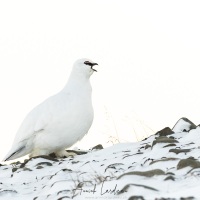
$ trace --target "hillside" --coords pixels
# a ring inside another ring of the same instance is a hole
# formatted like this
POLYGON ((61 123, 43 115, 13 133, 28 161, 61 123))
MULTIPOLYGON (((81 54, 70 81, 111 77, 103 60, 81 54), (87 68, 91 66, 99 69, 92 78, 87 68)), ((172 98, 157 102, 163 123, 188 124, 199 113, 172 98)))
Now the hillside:
POLYGON ((127 199, 131 200, 154 199, 178 199, 185 200, 200 199, 200 126, 197 126, 185 118, 181 118, 172 129, 167 127, 153 135, 137 143, 119 143, 103 150, 101 144, 92 150, 76 152, 79 154, 74 157, 59 159, 46 156, 41 156, 24 161, 24 163, 17 162, 9 165, 0 165, 0 199, 8 200, 13 199, 22 200, 26 199, 43 200, 68 199, 72 198, 76 200, 81 199, 127 199))

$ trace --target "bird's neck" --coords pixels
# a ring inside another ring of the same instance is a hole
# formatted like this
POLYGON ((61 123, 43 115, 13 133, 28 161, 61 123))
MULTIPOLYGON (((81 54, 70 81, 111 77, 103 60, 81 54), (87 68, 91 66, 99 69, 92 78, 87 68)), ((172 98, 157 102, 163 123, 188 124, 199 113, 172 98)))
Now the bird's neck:
POLYGON ((81 74, 74 73, 72 72, 69 78, 67 83, 63 89, 63 92, 81 93, 84 92, 82 93, 87 93, 91 94, 92 90, 89 78, 84 76, 81 74))

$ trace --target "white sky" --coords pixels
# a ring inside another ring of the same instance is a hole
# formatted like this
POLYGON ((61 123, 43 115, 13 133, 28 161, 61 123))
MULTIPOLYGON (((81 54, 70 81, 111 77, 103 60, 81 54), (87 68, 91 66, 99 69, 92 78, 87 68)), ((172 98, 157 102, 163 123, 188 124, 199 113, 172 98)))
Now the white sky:
POLYGON ((4 157, 11 145, 15 134, 26 114, 35 106, 46 98, 62 89, 66 82, 73 63, 78 58, 87 57, 99 63, 99 72, 92 76, 93 94, 93 101, 95 112, 95 121, 90 132, 79 145, 87 148, 99 143, 106 143, 109 134, 121 141, 135 141, 147 135, 152 133, 150 129, 157 131, 167 126, 172 127, 179 118, 185 116, 197 124, 200 124, 199 111, 200 94, 199 90, 200 44, 200 1, 171 0, 163 1, 103 0, 72 0, 49 1, 33 0, 11 1, 0 1, 0 89, 1 93, 0 114, 0 132, 1 136, 0 145, 0 160, 4 157))

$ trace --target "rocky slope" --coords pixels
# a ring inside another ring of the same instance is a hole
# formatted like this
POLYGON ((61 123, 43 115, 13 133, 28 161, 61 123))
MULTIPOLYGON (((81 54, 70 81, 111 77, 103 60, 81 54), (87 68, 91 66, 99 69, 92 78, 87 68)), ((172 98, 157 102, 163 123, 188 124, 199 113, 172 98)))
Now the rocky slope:
POLYGON ((200 199, 200 126, 197 126, 187 119, 182 117, 172 129, 166 128, 147 138, 142 141, 135 143, 121 143, 105 149, 102 149, 100 145, 90 151, 86 152, 80 151, 77 156, 62 159, 52 158, 47 156, 34 158, 28 160, 23 163, 18 162, 8 165, 0 165, 0 199, 6 200, 11 198, 19 200, 24 199, 44 200, 67 199, 71 198, 76 199, 127 199, 131 200, 154 199, 178 199, 185 200, 200 199))

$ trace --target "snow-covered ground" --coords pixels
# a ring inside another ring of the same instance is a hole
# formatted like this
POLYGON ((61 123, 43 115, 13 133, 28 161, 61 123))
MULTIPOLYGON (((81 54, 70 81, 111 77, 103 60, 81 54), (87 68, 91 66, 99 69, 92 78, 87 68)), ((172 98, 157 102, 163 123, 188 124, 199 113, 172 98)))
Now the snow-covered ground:
POLYGON ((94 149, 87 152, 79 152, 80 154, 73 157, 61 159, 46 157, 42 157, 33 158, 22 163, 18 162, 8 165, 2 164, 0 167, 0 199, 8 200, 13 199, 22 200, 26 199, 43 200, 67 199, 72 198, 76 200, 83 199, 126 199, 130 200, 155 199, 178 199, 185 200, 200 199, 200 126, 196 126, 186 118, 181 118, 172 129, 166 128, 147 138, 142 141, 135 143, 120 143, 105 149, 94 149))

